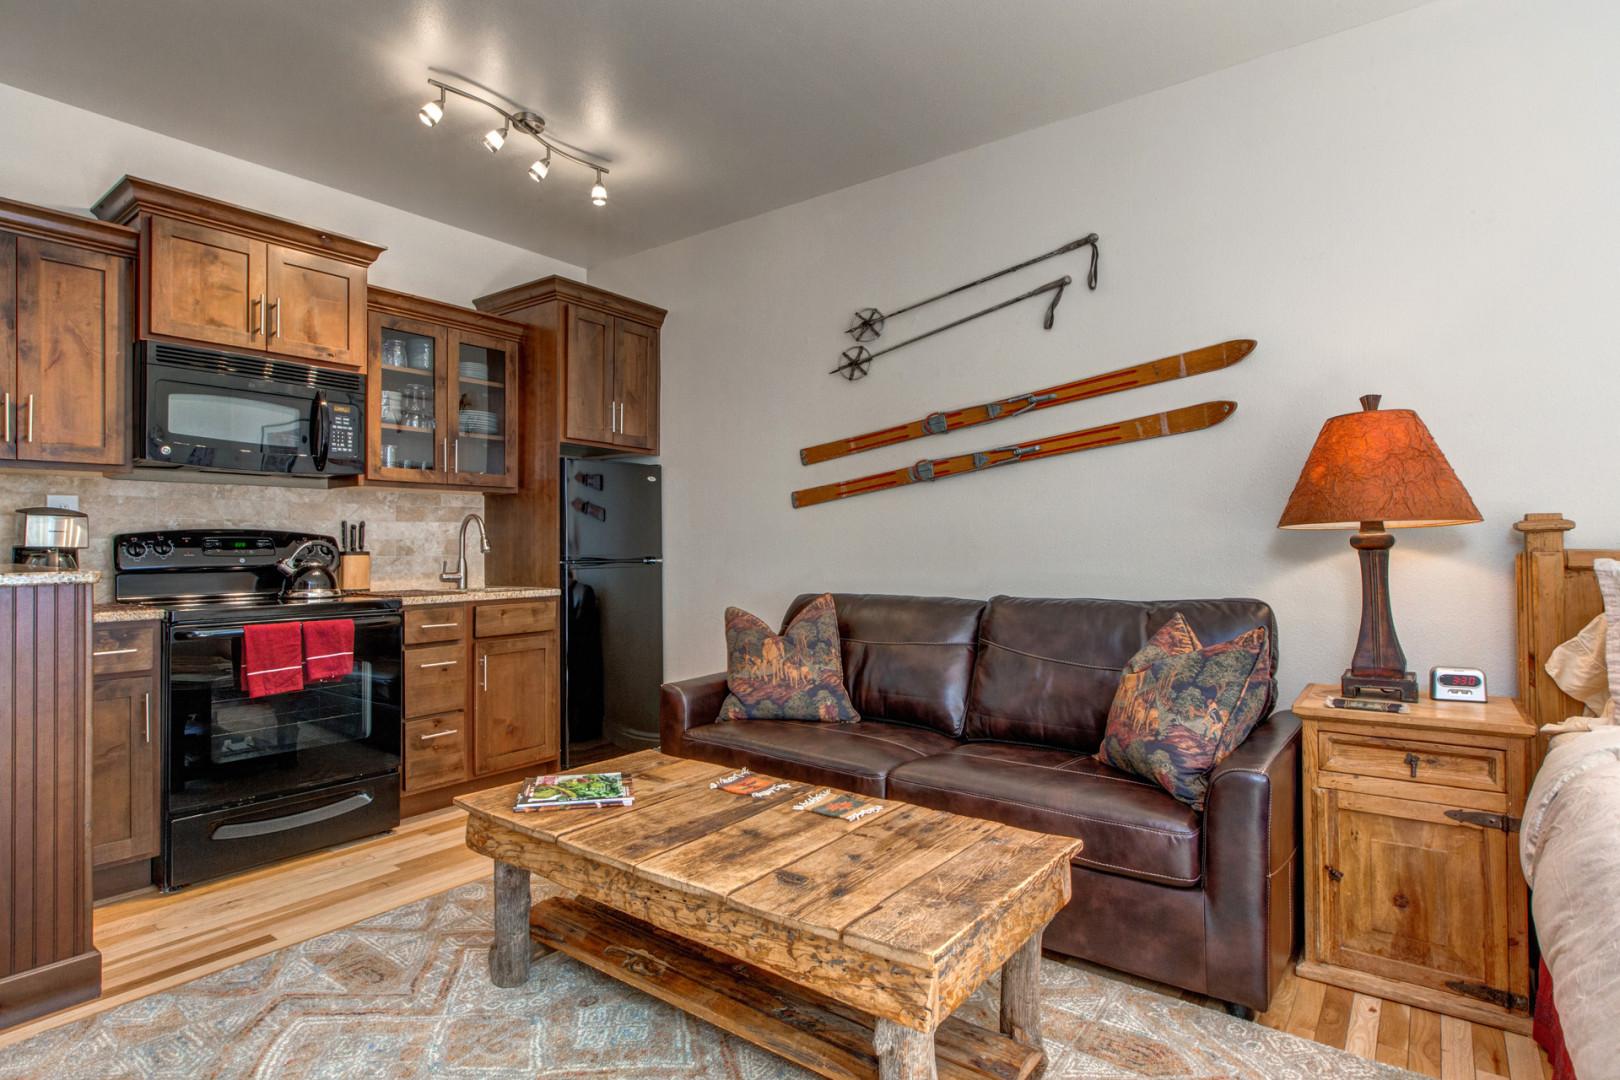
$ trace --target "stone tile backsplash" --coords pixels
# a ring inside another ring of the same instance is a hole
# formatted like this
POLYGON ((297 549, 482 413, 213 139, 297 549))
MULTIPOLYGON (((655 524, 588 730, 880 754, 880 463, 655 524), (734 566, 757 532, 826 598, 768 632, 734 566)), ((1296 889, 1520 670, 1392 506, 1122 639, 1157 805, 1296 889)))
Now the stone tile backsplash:
MULTIPOLYGON (((238 482, 117 479, 82 473, 0 471, 0 515, 11 519, 0 524, 0 562, 10 562, 10 548, 20 541, 20 520, 11 512, 20 507, 44 505, 48 494, 77 495, 81 512, 88 514, 91 545, 83 554, 83 568, 102 571, 96 600, 111 600, 112 536, 124 532, 196 526, 306 530, 336 536, 340 521, 366 521, 374 587, 411 588, 436 586, 442 560, 454 560, 460 523, 467 512, 483 513, 483 495, 476 493, 400 490, 266 486, 238 482)), ((483 583, 483 567, 475 536, 469 537, 469 582, 483 583)), ((491 536, 492 545, 514 540, 491 536)))

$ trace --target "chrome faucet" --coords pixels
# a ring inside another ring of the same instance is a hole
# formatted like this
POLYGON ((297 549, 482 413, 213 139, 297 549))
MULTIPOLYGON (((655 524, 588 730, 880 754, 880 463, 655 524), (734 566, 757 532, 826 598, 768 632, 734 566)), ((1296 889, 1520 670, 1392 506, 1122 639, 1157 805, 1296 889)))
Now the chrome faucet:
POLYGON ((438 578, 443 582, 453 583, 457 589, 465 590, 467 586, 467 540, 468 526, 476 521, 480 535, 479 549, 481 554, 487 554, 492 550, 488 540, 486 526, 481 516, 475 513, 468 513, 461 523, 458 545, 458 559, 456 567, 452 572, 447 561, 443 562, 443 568, 438 578))

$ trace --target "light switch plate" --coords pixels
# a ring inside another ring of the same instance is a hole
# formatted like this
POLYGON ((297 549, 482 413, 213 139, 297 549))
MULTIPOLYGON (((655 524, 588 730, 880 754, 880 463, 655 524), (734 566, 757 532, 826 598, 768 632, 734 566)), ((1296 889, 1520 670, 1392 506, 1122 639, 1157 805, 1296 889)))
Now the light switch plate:
POLYGON ((78 495, 56 494, 48 494, 46 500, 46 506, 52 508, 74 510, 79 510, 79 499, 78 495))

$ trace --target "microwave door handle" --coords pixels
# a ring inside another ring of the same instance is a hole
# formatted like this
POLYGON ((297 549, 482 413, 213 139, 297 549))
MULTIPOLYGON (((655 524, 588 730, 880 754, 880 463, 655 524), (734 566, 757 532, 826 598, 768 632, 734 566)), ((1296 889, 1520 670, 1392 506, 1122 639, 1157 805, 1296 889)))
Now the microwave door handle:
POLYGON ((317 391, 312 405, 310 442, 312 461, 317 471, 324 471, 327 464, 329 449, 329 428, 328 405, 324 391, 317 391))

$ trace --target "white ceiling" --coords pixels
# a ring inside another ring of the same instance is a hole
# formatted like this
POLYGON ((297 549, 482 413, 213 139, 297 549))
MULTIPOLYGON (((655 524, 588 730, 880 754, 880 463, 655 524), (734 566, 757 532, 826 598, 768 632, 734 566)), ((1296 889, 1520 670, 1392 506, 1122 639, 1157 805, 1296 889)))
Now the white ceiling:
POLYGON ((1418 6, 1419 0, 683 0, 0 0, 0 81, 585 266, 735 221, 1418 6), (538 189, 524 174, 534 145, 516 137, 494 159, 477 145, 493 114, 452 98, 445 121, 430 131, 416 120, 430 67, 459 73, 542 113, 556 136, 612 162, 608 207, 589 205, 590 172, 562 163, 538 189))

